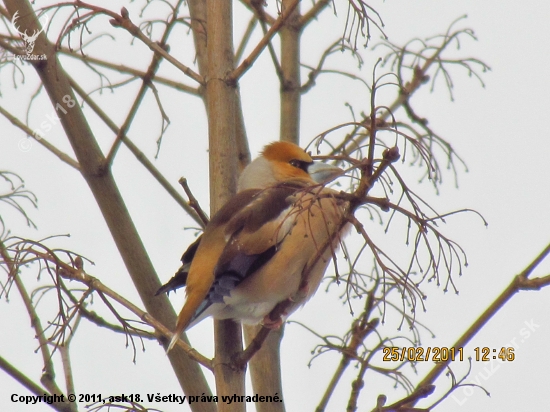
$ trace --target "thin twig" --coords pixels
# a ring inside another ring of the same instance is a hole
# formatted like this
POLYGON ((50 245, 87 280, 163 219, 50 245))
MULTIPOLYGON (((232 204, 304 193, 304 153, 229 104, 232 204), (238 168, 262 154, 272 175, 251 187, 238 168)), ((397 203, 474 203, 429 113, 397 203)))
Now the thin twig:
MULTIPOLYGON (((60 266, 64 269, 63 275, 69 279, 77 280, 87 285, 94 290, 98 291, 109 297, 123 306, 139 317, 142 321, 152 326, 161 335, 168 340, 172 338, 173 333, 161 323, 154 318, 148 313, 144 311, 106 286, 100 281, 82 271, 78 272, 74 268, 60 262, 60 266)), ((177 345, 185 351, 187 355, 212 371, 212 364, 211 360, 205 357, 180 339, 178 338, 177 345)))
MULTIPOLYGON (((380 116, 381 120, 387 121, 393 113, 403 106, 422 85, 426 83, 428 73, 433 65, 441 65, 440 57, 443 52, 458 35, 461 31, 450 34, 447 34, 442 42, 439 46, 430 48, 425 50, 433 50, 432 54, 425 58, 424 64, 419 66, 415 66, 412 79, 406 83, 399 69, 397 73, 401 87, 400 92, 392 104, 388 106, 387 111, 380 116)), ((349 151, 348 145, 359 146, 369 137, 369 133, 354 140, 346 139, 333 149, 330 154, 334 154, 349 151)), ((402 67, 402 60, 407 51, 405 47, 401 48, 390 44, 395 54, 398 54, 397 60, 399 60, 399 67, 402 67)))
POLYGON ((244 34, 240 42, 235 55, 234 61, 238 63, 241 59, 247 45, 250 40, 252 34, 258 22, 257 16, 252 16, 248 24, 244 34))
MULTIPOLYGON (((320 412, 324 411, 337 385, 351 361, 353 359, 357 358, 359 348, 368 336, 378 325, 379 319, 374 319, 368 322, 374 303, 374 289, 367 294, 364 312, 360 315, 359 319, 353 321, 351 338, 346 346, 341 349, 342 358, 339 365, 332 378, 319 404, 316 409, 316 412, 320 412)), ((374 288, 379 287, 377 282, 374 288)))
MULTIPOLYGON (((109 288, 96 278, 89 275, 81 268, 76 268, 71 265, 64 262, 58 257, 54 251, 40 243, 25 239, 21 239, 16 245, 12 245, 12 249, 16 250, 17 255, 28 256, 24 259, 18 258, 18 265, 29 263, 33 261, 40 260, 47 263, 47 269, 50 270, 50 264, 55 266, 54 275, 65 279, 74 280, 87 285, 90 290, 97 291, 104 298, 108 297, 121 305, 139 317, 142 321, 155 329, 159 338, 167 341, 172 338, 173 333, 161 323, 148 313, 144 311, 134 304, 109 288), (33 246, 40 247, 44 252, 34 249, 33 246)), ((208 369, 212 369, 212 362, 180 339, 176 342, 186 353, 190 357, 208 369)), ((6 249, 1 249, 3 260, 14 261, 9 256, 6 249)), ((62 393, 58 389, 50 391, 53 393, 62 393)), ((5 247, 2 243, 0 246, 5 247)))
MULTIPOLYGON (((92 10, 95 13, 105 14, 111 17, 110 23, 115 27, 120 27, 128 31, 133 36, 139 39, 153 51, 172 64, 186 75, 194 80, 198 83, 203 86, 205 85, 204 78, 187 66, 177 60, 155 42, 148 38, 130 19, 127 13, 127 10, 120 15, 102 7, 100 7, 77 0, 73 3, 63 3, 60 5, 70 5, 74 7, 75 4, 81 8, 92 10)), ((69 27, 66 31, 70 31, 73 27, 69 27)))
MULTIPOLYGON (((0 355, 0 369, 4 370, 6 373, 36 396, 43 396, 47 391, 46 389, 39 386, 39 385, 32 381, 18 369, 11 364, 5 359, 0 355)), ((55 402, 47 406, 49 406, 59 412, 73 412, 69 404, 59 402, 55 402)), ((60 391, 57 395, 61 395, 60 391)))
MULTIPOLYGON (((272 41, 269 41, 268 45, 267 45, 270 56, 276 73, 279 80, 280 84, 284 84, 284 77, 282 69, 273 45, 272 41)), ((266 33, 267 35, 268 30, 266 21, 260 20, 260 24, 265 37, 266 33)))
POLYGON ((302 28, 302 29, 318 17, 319 14, 326 8, 328 4, 330 4, 331 0, 318 0, 311 8, 298 19, 298 26, 302 28))
POLYGON ((67 164, 71 166, 77 170, 80 170, 80 167, 77 161, 73 159, 68 155, 60 150, 50 143, 44 138, 40 136, 37 136, 37 133, 33 131, 27 126, 1 106, 0 107, 0 113, 10 121, 14 125, 20 129, 56 156, 62 161, 67 164))
MULTIPOLYGON (((153 91, 162 115, 163 120, 170 122, 162 107, 157 91, 152 82, 155 74, 158 70, 160 66, 162 58, 159 54, 154 54, 149 65, 146 75, 142 79, 142 84, 131 108, 122 126, 121 126, 109 153, 104 161, 104 168, 110 167, 124 136, 128 130, 137 112, 140 107, 146 92, 149 87, 153 91)), ((163 50, 166 49, 166 44, 170 32, 177 21, 177 15, 179 8, 182 4, 182 0, 180 0, 174 8, 171 16, 165 27, 162 37, 158 44, 163 50)), ((128 18, 128 15, 123 15, 122 18, 128 18)), ((161 135, 164 133, 165 129, 163 128, 161 135)), ((160 141, 159 148, 160 150, 160 141)))
POLYGON ((209 220, 207 215, 201 207, 199 203, 188 186, 187 179, 182 176, 178 181, 184 190, 189 200, 188 205, 195 210, 202 222, 204 228, 208 224, 209 220))
MULTIPOLYGON (((202 221, 196 212, 188 204, 175 188, 170 184, 162 174, 136 145, 124 134, 122 140, 127 147, 138 160, 168 193, 189 215, 195 222, 203 227, 202 221)), ((74 79, 67 75, 71 86, 76 92, 90 107, 114 133, 118 134, 119 129, 116 125, 99 106, 80 86, 74 79)))
MULTIPOLYGON (((63 46, 58 51, 58 52, 80 60, 86 63, 95 64, 93 65, 101 66, 119 73, 125 73, 142 78, 143 80, 148 74, 148 72, 143 71, 121 64, 112 63, 107 61, 89 56, 90 55, 82 56, 81 54, 63 46)), ((191 87, 181 83, 158 75, 159 74, 154 73, 151 78, 151 81, 168 86, 172 88, 192 95, 199 96, 201 95, 201 89, 191 87)))
POLYGON ((47 387, 50 393, 62 393, 55 380, 55 369, 52 361, 52 357, 40 318, 37 313, 22 281, 19 276, 17 265, 9 254, 4 242, 0 241, 0 256, 7 267, 9 275, 14 281, 18 291, 22 299, 30 319, 31 324, 35 331, 35 336, 39 343, 39 347, 42 357, 44 365, 41 380, 42 384, 47 387))
POLYGON ((113 143, 110 150, 103 163, 103 170, 112 167, 112 163, 124 136, 127 132, 137 112, 140 107, 146 92, 149 88, 153 76, 160 66, 161 59, 159 55, 154 54, 146 75, 142 80, 142 84, 135 98, 131 108, 123 124, 119 129, 114 142, 113 143))
POLYGON ((122 333, 126 335, 131 335, 135 337, 143 338, 151 340, 155 340, 156 336, 152 333, 147 331, 141 330, 134 328, 130 330, 119 325, 113 324, 107 321, 96 313, 87 309, 84 304, 81 304, 71 292, 67 289, 65 292, 74 305, 79 305, 79 316, 80 316, 95 324, 97 326, 105 328, 117 333, 122 333))
POLYGON ((294 0, 283 12, 273 24, 268 31, 247 58, 245 58, 239 66, 231 73, 227 76, 226 81, 230 83, 235 83, 252 65, 264 49, 270 42, 272 38, 279 30, 300 2, 300 0, 294 0))

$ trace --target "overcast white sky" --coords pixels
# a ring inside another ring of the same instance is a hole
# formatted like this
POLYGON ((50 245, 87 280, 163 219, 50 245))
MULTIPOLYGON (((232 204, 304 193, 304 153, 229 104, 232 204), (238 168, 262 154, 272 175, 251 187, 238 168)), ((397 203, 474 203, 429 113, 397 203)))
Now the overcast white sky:
MULTIPOLYGON (((441 80, 432 95, 427 88, 412 99, 419 113, 429 118, 431 127, 448 140, 467 163, 469 173, 460 172, 457 190, 450 172, 438 197, 427 183, 415 188, 441 211, 474 207, 490 222, 486 229, 474 215, 462 215, 449 219, 444 230, 464 247, 470 260, 462 278, 454 280, 461 294, 446 293, 432 285, 426 286, 428 312, 420 319, 431 327, 437 338, 424 337, 423 346, 450 346, 511 281, 550 241, 550 134, 545 121, 550 112, 550 83, 548 79, 550 40, 550 4, 546 1, 483 1, 393 0, 370 3, 382 16, 389 39, 398 45, 413 37, 423 38, 443 32, 460 15, 469 15, 456 26, 474 28, 479 42, 464 41, 456 55, 481 58, 493 71, 483 74, 484 88, 462 71, 453 72, 455 102, 450 102, 441 80)), ((60 239, 50 244, 80 252, 95 262, 95 267, 87 266, 88 272, 133 301, 140 303, 93 199, 81 176, 35 143, 29 148, 23 134, 0 116, 0 169, 19 173, 39 199, 39 210, 30 212, 39 230, 26 228, 21 219, 0 205, 0 212, 14 234, 37 239, 56 234, 71 234, 70 239, 60 239)), ((491 398, 478 389, 459 389, 436 409, 448 411, 490 411, 547 410, 550 400, 548 389, 549 369, 550 316, 550 289, 518 293, 463 351, 470 357, 476 347, 516 346, 516 360, 505 364, 474 362, 468 380, 485 386, 491 398)), ((162 348, 154 342, 146 342, 146 352, 139 352, 134 366, 131 350, 125 348, 125 339, 83 322, 71 348, 77 393, 123 393, 181 393, 162 348)), ((113 173, 161 279, 168 279, 178 266, 178 257, 194 236, 183 228, 192 224, 177 205, 159 189, 124 148, 117 157, 113 173)), ((160 89, 172 122, 156 165, 175 186, 179 176, 185 176, 202 204, 207 208, 207 176, 202 174, 207 160, 207 130, 200 101, 160 89)), ((312 348, 319 342, 295 323, 286 327, 283 349, 284 397, 288 412, 314 410, 340 358, 328 354, 307 366, 312 348)), ((267 56, 263 56, 241 85, 247 130, 253 157, 268 142, 278 138, 278 89, 267 56)), ((306 142, 330 126, 348 120, 345 102, 357 104, 368 101, 365 89, 353 81, 321 76, 317 88, 303 98, 302 142, 306 142)), ((12 293, 10 302, 0 300, 0 353, 38 382, 42 365, 30 326, 17 293, 12 293)), ((349 313, 336 298, 341 293, 334 288, 329 294, 320 293, 291 318, 314 325, 319 333, 338 334, 348 326, 349 313)), ((130 137, 152 159, 160 124, 151 96, 130 132, 130 137)), ((313 64, 318 53, 335 39, 338 20, 328 11, 303 40, 304 63, 313 64)), ((22 118, 38 79, 30 71, 25 84, 13 92, 10 74, 0 74, 0 104, 22 118)), ((98 57, 108 49, 113 61, 134 65, 137 56, 149 56, 139 42, 128 48, 129 36, 120 34, 118 44, 106 39, 89 53, 98 57)), ((390 382, 371 373, 360 401, 361 410, 372 410, 377 394, 385 393, 391 402, 400 396, 390 382)), ((45 406, 25 406, 9 402, 11 393, 26 394, 26 390, 0 371, 0 409, 19 412, 50 410, 45 406)), ((204 353, 211 354, 211 321, 205 321, 190 332, 191 341, 204 353)), ((355 370, 351 369, 327 410, 344 410, 355 370)), ((39 125, 53 110, 43 95, 31 111, 30 126, 39 125)), ((59 123, 46 135, 48 140, 71 153, 59 123)), ((373 64, 383 52, 366 49, 363 73, 369 79, 373 64)), ((114 137, 99 125, 96 134, 105 151, 114 137)), ((113 11, 126 4, 133 19, 138 20, 138 9, 121 1, 111 1, 113 11)), ((113 30, 104 17, 93 26, 95 34, 113 30)), ((120 103, 112 115, 119 124, 129 109, 120 103)), ((183 410, 174 404, 145 404, 166 411, 183 410)), ((467 372, 468 362, 452 364, 458 377, 467 372)), ((132 102, 137 86, 126 91, 120 102, 132 102)), ((534 275, 550 274, 550 262, 545 262, 534 275)), ((400 164, 400 170, 416 179, 418 172, 400 164)), ((184 294, 179 292, 172 300, 179 311, 184 294)), ((448 377, 437 381, 439 391, 449 386, 448 377)), ((193 57, 176 48, 180 57, 190 64, 193 57)), ((94 97, 105 102, 112 98, 108 91, 94 97)), ((87 80, 84 70, 75 76, 85 85, 87 80)), ((429 368, 421 364, 418 374, 421 378, 429 368)), ((80 66, 65 58, 71 70, 80 66)), ((32 284, 34 274, 28 272, 28 284, 32 284)), ((344 8, 340 7, 339 19, 345 18, 344 8)), ((85 89, 90 90, 97 81, 96 77, 85 89)), ((47 3, 36 0, 37 9, 47 3)), ((373 31, 373 45, 379 34, 373 31)))

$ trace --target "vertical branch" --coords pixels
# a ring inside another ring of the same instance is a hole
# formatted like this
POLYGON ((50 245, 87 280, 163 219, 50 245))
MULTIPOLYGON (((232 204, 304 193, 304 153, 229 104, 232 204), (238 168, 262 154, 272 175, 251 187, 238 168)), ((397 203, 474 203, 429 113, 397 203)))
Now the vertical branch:
MULTIPOLYGON (((61 356, 64 374, 65 378, 66 390, 67 394, 75 394, 76 392, 74 382, 72 367, 69 350, 70 344, 74 336, 76 330, 82 318, 81 313, 82 312, 78 312, 77 318, 71 331, 69 336, 62 345, 59 346, 59 351, 61 356)), ((73 402, 69 404, 72 412, 78 412, 77 404, 73 402)), ((79 266, 82 268, 82 265, 79 266)))
MULTIPOLYGON (((301 94, 300 89, 301 82, 300 75, 300 45, 301 29, 298 23, 300 16, 300 5, 293 0, 282 0, 281 16, 289 8, 295 8, 285 20, 280 30, 281 46, 281 103, 280 126, 280 140, 299 143, 300 115, 301 94)), ((250 370, 254 391, 259 394, 270 393, 277 393, 282 397, 282 384, 280 362, 280 346, 284 331, 284 325, 279 331, 271 331, 260 349, 250 361, 250 370)), ((284 402, 256 404, 258 412, 280 412, 285 411, 284 402)), ((245 326, 245 337, 248 345, 257 334, 258 328, 250 326, 245 326)))
MULTIPOLYGON (((47 59, 33 64, 53 105, 63 105, 64 110, 60 117, 60 121, 78 160, 81 166, 81 173, 89 187, 105 220, 124 263, 147 311, 167 327, 172 327, 176 320, 176 315, 167 298, 153 296, 161 284, 123 200, 110 169, 100 172, 105 159, 80 107, 76 102, 75 96, 60 62, 57 57, 55 46, 48 41, 45 35, 41 33, 35 44, 35 53, 47 55, 47 59)), ((209 393, 209 389, 200 367, 178 348, 167 355, 185 393, 209 393)), ((6 0, 4 3, 12 16, 17 10, 25 20, 22 24, 30 31, 38 30, 39 25, 35 14, 28 0, 6 0)), ((207 403, 192 404, 194 411, 215 411, 215 405, 207 403)))
MULTIPOLYGON (((283 79, 281 86, 281 105, 280 128, 280 139, 297 143, 299 143, 300 120, 300 109, 301 97, 300 88, 301 84, 300 77, 300 46, 301 30, 299 25, 300 13, 299 3, 290 15, 286 20, 280 32, 281 44, 281 67, 283 79)), ((294 2, 293 0, 282 0, 282 12, 294 2)))
POLYGON ((370 106, 371 104, 370 121, 369 141, 368 152, 368 163, 366 172, 368 177, 372 176, 374 168, 374 156, 376 140, 376 95, 377 89, 376 68, 381 59, 379 59, 375 65, 373 72, 372 90, 371 95, 371 99, 370 106))
MULTIPOLYGON (((205 1, 201 0, 189 0, 188 5, 191 18, 191 26, 194 40, 197 62, 199 68, 199 72, 203 78, 207 78, 208 72, 208 65, 209 59, 207 49, 207 6, 205 1)), ((234 118, 236 130, 236 135, 237 155, 239 160, 239 164, 241 171, 250 161, 250 156, 241 103, 240 91, 237 87, 234 91, 235 109, 236 114, 234 118)), ((208 106, 205 100, 206 109, 208 114, 208 106)), ((206 98, 203 93, 203 98, 206 98)))
MULTIPOLYGON (((256 354, 250 359, 250 372, 254 393, 263 394, 278 394, 282 399, 282 386, 281 369, 280 346, 284 332, 284 324, 280 329, 271 331, 256 354)), ((256 408, 258 412, 285 412, 284 402, 266 402, 256 404, 256 408)), ((248 346, 263 326, 244 325, 245 339, 248 346)))
MULTIPOLYGON (((286 19, 280 31, 281 41, 281 72, 282 76, 281 93, 280 140, 289 141, 299 144, 300 112, 301 95, 300 90, 301 81, 300 76, 300 42, 301 30, 298 24, 300 16, 300 6, 293 0, 283 0, 281 14, 288 8, 295 8, 286 19)), ((282 397, 282 384, 280 362, 280 346, 284 330, 284 326, 280 330, 271 332, 266 339, 260 349, 250 361, 250 372, 255 393, 278 393, 282 397)), ((257 404, 258 412, 281 412, 285 410, 283 401, 275 403, 263 403, 257 404)), ((245 326, 245 337, 248 345, 256 335, 258 328, 250 326, 245 326)))
MULTIPOLYGON (((76 393, 74 385, 72 369, 70 358, 68 345, 63 344, 59 346, 59 351, 61 355, 63 366, 64 373, 65 377, 66 389, 68 394, 72 394, 76 393)), ((69 403, 71 412, 78 412, 77 404, 73 402, 69 403)))
POLYGON ((205 74, 208 66, 206 26, 207 22, 206 3, 202 0, 189 0, 188 5, 191 18, 190 23, 192 31, 195 48, 196 59, 200 75, 204 78, 206 78, 205 74))
POLYGON ((244 117, 241 102, 240 90, 237 88, 235 91, 234 97, 235 101, 235 112, 236 110, 235 119, 237 156, 239 163, 239 170, 243 170, 251 161, 249 148, 248 144, 248 140, 244 123, 244 117))
MULTIPOLYGON (((206 89, 205 97, 207 106, 210 156, 210 202, 212 215, 236 192, 237 162, 236 137, 236 96, 235 83, 226 81, 226 77, 234 68, 234 60, 232 26, 232 1, 207 0, 207 57, 208 61, 206 89)), ((232 368, 233 356, 242 351, 242 337, 240 325, 230 320, 215 321, 215 350, 214 371, 218 396, 235 394, 240 395, 244 394, 244 370, 232 368)), ((245 412, 245 403, 218 403, 218 411, 245 412)))
POLYGON ((207 27, 209 40, 207 45, 208 59, 206 90, 205 96, 207 105, 210 159, 210 174, 212 183, 210 189, 211 214, 215 213, 236 191, 236 176, 235 121, 236 114, 234 97, 235 91, 234 84, 226 82, 226 75, 233 69, 232 20, 231 1, 222 7, 217 0, 207 1, 208 15, 207 27))

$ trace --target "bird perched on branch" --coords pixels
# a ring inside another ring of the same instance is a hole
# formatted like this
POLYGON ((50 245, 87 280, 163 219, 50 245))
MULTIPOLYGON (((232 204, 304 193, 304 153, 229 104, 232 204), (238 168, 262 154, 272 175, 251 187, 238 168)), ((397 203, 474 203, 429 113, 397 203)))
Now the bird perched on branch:
POLYGON ((286 317, 309 299, 316 291, 339 241, 344 223, 343 218, 345 203, 335 197, 336 192, 324 187, 324 183, 343 173, 342 169, 319 162, 313 162, 311 156, 298 146, 287 142, 275 142, 265 147, 261 155, 244 169, 239 179, 238 192, 211 219, 200 238, 193 243, 182 256, 182 267, 168 283, 159 289, 158 294, 186 285, 186 301, 179 315, 169 350, 174 346, 181 332, 208 316, 218 319, 232 319, 248 323, 262 323, 268 327, 278 327, 286 317), (269 316, 277 305, 282 305, 282 312, 273 318, 269 316))

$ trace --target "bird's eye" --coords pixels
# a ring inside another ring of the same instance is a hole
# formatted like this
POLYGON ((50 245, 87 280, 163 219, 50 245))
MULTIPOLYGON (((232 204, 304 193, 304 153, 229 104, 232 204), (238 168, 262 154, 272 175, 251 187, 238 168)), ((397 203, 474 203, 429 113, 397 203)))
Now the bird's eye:
POLYGON ((312 163, 295 159, 293 159, 289 161, 289 164, 294 167, 298 168, 306 172, 307 173, 308 166, 312 163))

